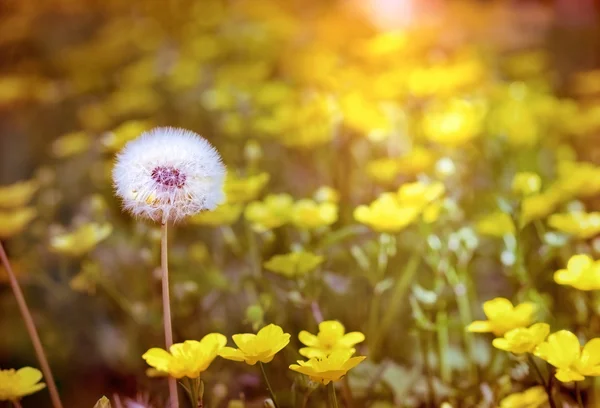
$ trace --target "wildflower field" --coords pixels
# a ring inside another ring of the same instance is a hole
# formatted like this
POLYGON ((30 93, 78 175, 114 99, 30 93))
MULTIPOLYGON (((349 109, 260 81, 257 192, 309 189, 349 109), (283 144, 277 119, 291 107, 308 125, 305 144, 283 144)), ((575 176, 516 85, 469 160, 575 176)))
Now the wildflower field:
POLYGON ((0 0, 0 408, 365 408, 422 407, 535 408, 600 407, 600 5, 595 1, 355 0, 103 0, 0 0))

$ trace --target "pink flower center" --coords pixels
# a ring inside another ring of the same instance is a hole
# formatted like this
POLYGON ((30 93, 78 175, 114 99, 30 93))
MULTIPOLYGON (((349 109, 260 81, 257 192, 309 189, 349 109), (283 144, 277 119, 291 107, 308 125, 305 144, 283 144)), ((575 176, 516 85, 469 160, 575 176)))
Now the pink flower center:
POLYGON ((152 179, 158 183, 166 187, 174 187, 181 188, 185 185, 186 179, 186 175, 177 169, 173 167, 169 166, 159 166, 154 168, 151 174, 152 179))

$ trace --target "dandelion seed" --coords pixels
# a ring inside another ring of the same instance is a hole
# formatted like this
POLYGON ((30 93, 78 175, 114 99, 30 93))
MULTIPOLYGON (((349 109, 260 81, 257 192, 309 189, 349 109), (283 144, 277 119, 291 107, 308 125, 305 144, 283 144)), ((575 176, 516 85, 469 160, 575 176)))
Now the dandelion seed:
POLYGON ((188 130, 167 127, 150 130, 131 142, 127 143, 119 155, 113 171, 113 177, 117 195, 123 200, 124 208, 134 215, 151 219, 158 222, 177 221, 202 211, 213 209, 224 200, 223 187, 225 175, 225 168, 217 151, 202 137, 188 130))

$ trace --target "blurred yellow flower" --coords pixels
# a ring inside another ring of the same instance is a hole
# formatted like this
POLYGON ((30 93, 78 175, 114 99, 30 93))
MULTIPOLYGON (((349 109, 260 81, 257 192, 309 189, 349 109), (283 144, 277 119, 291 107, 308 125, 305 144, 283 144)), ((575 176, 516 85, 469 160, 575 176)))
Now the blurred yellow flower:
POLYGON ((203 211, 189 218, 189 222, 192 224, 199 225, 212 226, 214 227, 219 226, 232 225, 238 220, 243 210, 243 203, 237 203, 233 204, 225 203, 220 205, 211 211, 203 211))
POLYGON ((383 184, 385 185, 394 183, 400 171, 400 166, 398 160, 394 158, 382 158, 369 161, 366 166, 365 171, 370 178, 377 183, 383 184))
POLYGON ((502 336, 507 332, 513 329, 527 327, 533 322, 536 309, 536 305, 530 302, 525 302, 515 306, 506 298, 496 298, 491 300, 484 302, 483 307, 484 312, 488 320, 486 321, 475 321, 467 327, 467 331, 480 333, 491 332, 497 336, 502 336))
POLYGON ((509 214, 499 211, 497 211, 480 219, 476 224, 476 229, 480 234, 495 237, 502 237, 506 235, 513 235, 515 232, 515 226, 513 221, 509 214))
POLYGON ((150 121, 134 120, 130 120, 121 124, 112 130, 104 134, 101 140, 102 145, 107 152, 116 152, 122 149, 126 143, 134 139, 146 131, 151 129, 153 125, 150 121))
POLYGON ((54 141, 51 146, 51 150, 54 157, 61 158, 67 158, 84 152, 90 148, 92 141, 91 137, 88 133, 81 131, 77 132, 73 132, 62 136, 54 141))
POLYGON ((483 117, 484 111, 479 104, 465 100, 459 99, 453 99, 447 102, 435 104, 428 108, 425 113, 422 124, 422 130, 426 138, 433 142, 452 147, 457 147, 479 136, 482 130, 483 117))
POLYGON ((225 195, 228 203, 243 203, 255 200, 266 185, 270 179, 270 175, 266 172, 244 178, 237 177, 234 172, 228 172, 224 186, 225 195))
POLYGON ((33 196, 37 191, 39 187, 39 183, 35 180, 29 180, 11 184, 9 185, 0 186, 0 208, 4 208, 8 209, 21 207, 27 205, 33 196))
POLYGON ((200 341, 190 340, 174 344, 169 348, 170 352, 160 348, 153 348, 147 351, 142 357, 149 365, 162 372, 164 372, 175 378, 180 378, 184 377, 193 378, 198 378, 202 372, 206 371, 212 362, 227 343, 227 339, 224 335, 217 333, 210 333, 202 338, 200 341))
POLYGON ((340 198, 339 196, 339 192, 333 188, 328 186, 320 186, 315 192, 313 196, 314 200, 320 203, 327 202, 334 203, 338 203, 340 198))
POLYGON ((512 188, 513 192, 521 196, 527 196, 538 193, 541 188, 541 180, 540 176, 536 173, 530 172, 518 172, 514 177, 512 183, 512 188))
POLYGON ((269 271, 280 274, 286 277, 291 278, 304 275, 312 271, 324 262, 324 257, 311 252, 301 251, 297 251, 282 255, 276 255, 272 257, 262 265, 269 271))
POLYGON ((514 393, 504 398, 500 401, 500 408, 540 408, 546 405, 548 401, 548 396, 544 386, 536 386, 519 393, 514 393))
POLYGON ((445 192, 445 187, 443 183, 439 182, 426 183, 420 182, 404 183, 398 190, 398 198, 401 204, 421 208, 425 208, 425 206, 441 198, 445 192))
POLYGON ((316 357, 321 358, 337 350, 348 350, 355 351, 354 346, 359 343, 363 342, 365 338, 364 334, 360 332, 355 332, 345 333, 345 327, 339 321, 331 320, 329 321, 324 321, 319 324, 319 331, 316 336, 304 330, 299 333, 298 338, 306 347, 299 349, 300 354, 308 358, 316 357))
POLYGON ((591 340, 582 348, 576 335, 566 330, 562 330, 555 333, 551 334, 545 342, 538 345, 534 352, 536 356, 546 361, 553 366, 557 368, 555 376, 560 382, 583 381, 586 376, 600 376, 600 338, 595 338, 591 340))
POLYGON ((18 370, 10 369, 4 370, 0 370, 0 401, 17 401, 23 397, 34 393, 46 387, 44 382, 39 382, 42 378, 42 373, 37 369, 29 367, 24 367, 18 370))
POLYGON ((232 335, 232 339, 238 348, 224 347, 219 354, 223 358, 235 361, 243 361, 250 365, 254 365, 258 362, 264 363, 268 363, 273 360, 274 355, 284 348, 290 342, 290 334, 283 332, 282 328, 273 324, 271 324, 262 328, 257 334, 248 333, 232 335))
POLYGON ((119 89, 111 94, 106 103, 105 109, 113 116, 117 117, 140 114, 149 114, 158 110, 162 103, 162 98, 157 91, 148 86, 132 86, 119 89))
POLYGON ((378 140, 390 134, 393 128, 393 121, 389 111, 383 103, 367 99, 363 93, 357 92, 351 92, 341 97, 339 102, 344 121, 347 126, 352 129, 371 138, 375 137, 378 140))
POLYGON ((0 238, 9 238, 22 232, 33 219, 37 216, 37 211, 33 208, 29 207, 25 207, 14 210, 6 211, 0 210, 0 238))
POLYGON ((533 221, 544 218, 553 213, 560 201, 560 197, 557 190, 553 189, 548 190, 538 194, 534 194, 523 198, 521 205, 521 213, 519 221, 521 228, 533 221))
POLYGON ((504 337, 494 339, 492 343, 494 347, 506 351, 517 354, 532 353, 537 345, 541 344, 547 337, 550 331, 550 326, 545 323, 537 323, 528 328, 517 328, 510 330, 504 334, 504 337))
POLYGON ((397 159, 397 169, 398 173, 406 175, 414 175, 428 171, 432 168, 436 161, 436 154, 430 149, 417 146, 405 155, 397 159))
POLYGON ((561 269, 555 272, 554 277, 555 282, 561 285, 566 285, 571 286, 577 289, 586 291, 593 290, 600 290, 600 261, 595 261, 588 255, 581 254, 577 255, 573 255, 569 260, 566 269, 561 269))
POLYGON ((361 205, 354 210, 354 218, 359 222, 366 225, 379 232, 399 232, 417 219, 420 213, 420 208, 414 207, 408 207, 400 203, 395 193, 384 193, 369 205, 361 205))
POLYGON ((554 187, 560 190, 566 200, 572 197, 589 197, 597 195, 600 191, 600 167, 596 166, 591 163, 583 162, 578 162, 567 160, 563 160, 558 163, 557 175, 557 179, 554 187))
POLYGON ((252 228, 256 231, 261 232, 277 228, 286 224, 290 221, 290 217, 293 206, 293 200, 291 196, 287 194, 270 194, 262 201, 254 201, 248 204, 244 213, 246 219, 252 223, 252 228))
POLYGON ((100 224, 91 222, 81 225, 73 231, 64 233, 51 237, 50 242, 50 248, 53 252, 74 257, 79 257, 92 250, 99 243, 105 239, 112 233, 113 229, 112 225, 108 223, 100 224))
POLYGON ((338 208, 337 204, 328 202, 320 203, 307 199, 302 199, 293 204, 291 216, 291 222, 300 229, 314 229, 331 225, 337 221, 338 217, 338 208))
POLYGON ((590 212, 590 213, 579 211, 580 212, 561 213, 551 215, 548 220, 548 225, 553 228, 558 230, 578 237, 584 239, 591 238, 600 233, 600 212, 590 212))
POLYGON ((312 358, 307 361, 297 361, 297 364, 293 364, 288 367, 292 370, 307 375, 314 381, 326 385, 333 381, 337 381, 347 374, 348 371, 356 366, 363 361, 366 357, 362 356, 358 357, 352 357, 354 350, 340 350, 336 350, 324 357, 316 357, 312 358))

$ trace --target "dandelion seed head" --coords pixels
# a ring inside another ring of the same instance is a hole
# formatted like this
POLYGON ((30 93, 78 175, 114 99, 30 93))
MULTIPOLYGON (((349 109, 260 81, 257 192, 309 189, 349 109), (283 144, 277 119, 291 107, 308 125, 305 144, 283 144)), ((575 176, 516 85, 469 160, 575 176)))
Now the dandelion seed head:
POLYGON ((213 209, 224 200, 223 186, 225 175, 225 168, 218 152, 208 141, 191 131, 177 128, 161 127, 145 132, 137 138, 127 143, 118 155, 113 172, 113 177, 116 193, 123 201, 124 208, 136 217, 146 218, 159 222, 178 221, 199 212, 213 209))

